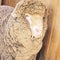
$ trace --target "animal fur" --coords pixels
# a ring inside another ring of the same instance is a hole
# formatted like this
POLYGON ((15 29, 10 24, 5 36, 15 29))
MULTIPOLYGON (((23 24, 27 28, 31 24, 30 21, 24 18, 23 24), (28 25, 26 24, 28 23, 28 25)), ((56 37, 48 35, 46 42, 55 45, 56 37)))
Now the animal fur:
MULTIPOLYGON (((4 19, 5 17, 4 22, 2 16, 1 19, 3 22, 4 23, 1 22, 1 25, 3 25, 0 29, 1 30, 0 33, 1 34, 0 41, 1 41, 0 44, 0 60, 36 60, 36 58, 35 58, 40 49, 41 49, 42 45, 42 41, 44 37, 45 33, 47 29, 47 13, 46 15, 47 11, 47 10, 45 6, 38 0, 36 1, 37 0, 30 1, 32 0, 23 0, 25 1, 18 2, 16 6, 13 11, 14 12, 10 12, 10 10, 8 15, 5 15, 4 19), (31 30, 30 25, 26 19, 25 14, 27 13, 33 15, 37 14, 42 17, 43 23, 42 21, 43 25, 42 36, 41 36, 38 38, 32 38, 32 34, 31 30)), ((4 16, 4 14, 2 15, 4 16)))

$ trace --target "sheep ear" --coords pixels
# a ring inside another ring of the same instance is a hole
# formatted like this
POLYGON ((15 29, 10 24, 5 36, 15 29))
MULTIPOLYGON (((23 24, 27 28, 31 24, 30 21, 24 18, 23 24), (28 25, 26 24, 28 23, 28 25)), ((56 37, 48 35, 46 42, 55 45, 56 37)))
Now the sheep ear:
POLYGON ((17 17, 16 12, 19 7, 24 3, 24 0, 22 0, 18 2, 15 7, 12 13, 11 14, 14 18, 17 17))
POLYGON ((25 16, 26 20, 30 23, 28 24, 32 24, 32 20, 31 15, 26 13, 25 16))

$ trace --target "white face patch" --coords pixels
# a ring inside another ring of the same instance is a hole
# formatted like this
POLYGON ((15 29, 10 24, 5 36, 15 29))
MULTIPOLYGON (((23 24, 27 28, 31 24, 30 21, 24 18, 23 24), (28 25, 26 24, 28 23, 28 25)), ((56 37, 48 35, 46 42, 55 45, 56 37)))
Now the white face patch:
POLYGON ((28 21, 29 22, 32 34, 32 37, 39 38, 41 35, 42 37, 43 26, 43 22, 42 17, 41 19, 39 15, 35 15, 25 14, 27 22, 28 21))
POLYGON ((39 38, 41 35, 42 37, 42 31, 43 27, 40 26, 40 28, 38 25, 34 25, 36 26, 31 27, 32 33, 32 37, 39 38))
POLYGON ((32 22, 31 17, 29 14, 25 14, 26 18, 26 19, 29 23, 31 26, 32 22))

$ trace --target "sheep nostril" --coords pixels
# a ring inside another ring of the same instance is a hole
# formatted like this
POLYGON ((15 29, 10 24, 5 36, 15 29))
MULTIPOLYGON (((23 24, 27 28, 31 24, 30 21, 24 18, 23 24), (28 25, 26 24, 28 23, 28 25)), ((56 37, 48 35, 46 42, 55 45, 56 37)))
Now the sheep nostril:
POLYGON ((45 20, 45 16, 44 15, 43 20, 45 20))
POLYGON ((36 37, 31 35, 32 38, 34 38, 36 37))
POLYGON ((35 38, 35 36, 32 37, 35 38))

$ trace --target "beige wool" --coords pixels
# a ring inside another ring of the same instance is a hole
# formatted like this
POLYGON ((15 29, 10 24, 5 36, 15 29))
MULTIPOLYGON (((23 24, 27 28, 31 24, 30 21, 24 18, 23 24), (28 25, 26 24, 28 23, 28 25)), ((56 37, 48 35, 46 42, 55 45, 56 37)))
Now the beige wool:
MULTIPOLYGON (((14 11, 11 7, 9 10, 9 7, 3 9, 3 6, 2 9, 8 14, 6 15, 3 14, 3 15, 5 19, 3 21, 2 15, 1 17, 1 13, 0 15, 3 22, 0 22, 2 26, 0 29, 1 32, 1 28, 3 30, 3 34, 0 32, 1 35, 0 40, 1 41, 0 44, 1 42, 0 48, 0 52, 1 60, 4 58, 6 60, 14 60, 12 59, 19 60, 37 60, 35 58, 37 54, 40 50, 42 46, 42 41, 45 35, 45 33, 47 29, 47 10, 45 6, 46 5, 44 5, 38 0, 37 1, 35 0, 32 1, 30 0, 29 1, 25 0, 26 1, 18 2, 15 8, 14 7, 14 11), (37 14, 43 18, 42 20, 43 20, 42 24, 43 22, 43 27, 42 36, 41 36, 38 38, 34 38, 30 37, 32 36, 32 34, 29 23, 28 22, 25 17, 25 13, 28 13, 33 15, 37 14), (9 12, 6 12, 7 8, 9 12), (13 11, 10 11, 11 10, 13 11)), ((0 9, 2 13, 3 13, 1 9, 0 9)))

